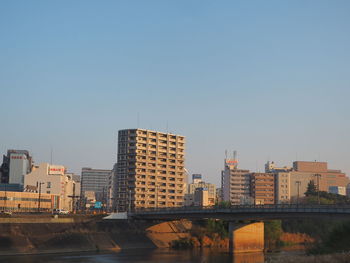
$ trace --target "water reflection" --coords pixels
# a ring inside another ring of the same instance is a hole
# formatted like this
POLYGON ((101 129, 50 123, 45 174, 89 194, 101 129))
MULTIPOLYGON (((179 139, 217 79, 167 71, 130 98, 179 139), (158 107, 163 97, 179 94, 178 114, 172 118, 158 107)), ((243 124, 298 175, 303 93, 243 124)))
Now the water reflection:
POLYGON ((241 253, 239 254, 235 254, 234 253, 232 262, 237 263, 264 263, 265 259, 264 254, 262 253, 241 253))
POLYGON ((117 253, 101 254, 103 253, 86 253, 64 254, 39 255, 35 256, 21 256, 1 257, 0 262, 13 263, 132 263, 152 263, 156 262, 169 263, 193 263, 191 262, 207 263, 264 263, 264 260, 269 258, 262 253, 253 253, 231 254, 224 251, 220 251, 207 249, 195 250, 180 250, 158 249, 153 250, 147 249, 134 249, 130 250, 124 250, 117 253))

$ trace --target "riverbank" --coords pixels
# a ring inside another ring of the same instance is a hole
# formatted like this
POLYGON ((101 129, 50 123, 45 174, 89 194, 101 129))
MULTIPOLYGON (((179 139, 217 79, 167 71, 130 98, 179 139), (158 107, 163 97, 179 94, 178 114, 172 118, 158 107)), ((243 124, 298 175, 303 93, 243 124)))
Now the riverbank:
POLYGON ((38 254, 86 252, 106 251, 117 251, 123 249, 148 248, 163 248, 170 247, 173 241, 190 236, 189 231, 192 227, 192 223, 186 220, 160 223, 156 222, 131 221, 125 220, 111 222, 98 219, 84 222, 78 222, 72 223, 67 221, 59 223, 55 222, 37 223, 28 222, 22 223, 0 223, 0 255, 38 254))
MULTIPOLYGON (((58 221, 52 221, 49 217, 47 223, 42 220, 35 223, 33 217, 29 222, 26 218, 21 224, 17 220, 11 223, 0 223, 0 255, 37 254, 88 252, 95 252, 102 251, 106 252, 123 250, 128 249, 148 249, 176 247, 181 248, 186 247, 222 249, 228 251, 229 244, 228 233, 225 226, 220 222, 199 222, 193 223, 187 220, 172 221, 168 222, 144 221, 118 220, 103 220, 99 217, 94 217, 83 220, 79 218, 73 222, 68 220, 58 221)), ((293 234, 285 237, 285 241, 293 241, 293 244, 297 242, 305 240, 305 236, 293 234)))

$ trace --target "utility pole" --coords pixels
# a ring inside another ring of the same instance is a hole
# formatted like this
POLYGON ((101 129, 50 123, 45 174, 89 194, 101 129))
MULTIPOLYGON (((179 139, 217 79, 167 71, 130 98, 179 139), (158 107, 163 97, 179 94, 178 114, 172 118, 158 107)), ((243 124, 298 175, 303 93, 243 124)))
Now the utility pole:
POLYGON ((317 179, 317 187, 318 199, 318 203, 320 206, 320 180, 321 174, 315 174, 315 175, 317 179))
POLYGON ((105 198, 105 187, 103 187, 102 190, 102 214, 104 212, 104 208, 105 198))
POLYGON ((297 185, 297 204, 299 204, 300 190, 301 181, 297 181, 295 182, 297 185))
POLYGON ((41 196, 41 185, 45 183, 42 182, 38 182, 39 186, 39 193, 38 208, 38 212, 40 212, 40 208, 41 196))
POLYGON ((73 193, 73 195, 69 195, 68 197, 73 199, 72 200, 73 205, 72 203, 73 209, 74 214, 77 210, 77 208, 75 207, 77 207, 75 199, 78 198, 80 198, 80 196, 76 195, 73 193))
POLYGON ((4 211, 8 210, 7 209, 6 205, 7 207, 7 186, 5 183, 5 192, 4 207, 4 211))
POLYGON ((131 189, 129 189, 129 210, 128 208, 130 214, 131 210, 131 189))

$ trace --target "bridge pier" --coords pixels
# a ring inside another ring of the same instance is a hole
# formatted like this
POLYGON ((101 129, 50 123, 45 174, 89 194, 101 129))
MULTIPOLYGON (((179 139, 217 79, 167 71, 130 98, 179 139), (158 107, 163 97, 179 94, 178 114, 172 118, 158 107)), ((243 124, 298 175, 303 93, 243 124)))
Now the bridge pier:
POLYGON ((229 245, 229 249, 230 253, 253 252, 262 252, 264 249, 264 222, 247 223, 243 223, 229 222, 229 239, 230 237, 229 245))

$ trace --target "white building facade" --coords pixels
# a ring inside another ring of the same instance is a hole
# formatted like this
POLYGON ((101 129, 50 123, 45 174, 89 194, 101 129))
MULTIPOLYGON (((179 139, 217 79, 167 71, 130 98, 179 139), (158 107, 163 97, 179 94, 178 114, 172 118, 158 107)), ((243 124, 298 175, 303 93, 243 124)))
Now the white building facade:
POLYGON ((74 175, 66 172, 66 167, 59 165, 51 165, 47 163, 42 163, 39 165, 33 167, 32 172, 26 175, 24 179, 24 183, 25 189, 34 189, 38 192, 50 194, 54 194, 59 196, 59 203, 58 207, 65 210, 69 211, 73 211, 76 207, 76 203, 79 198, 80 194, 80 183, 73 180, 74 175))

